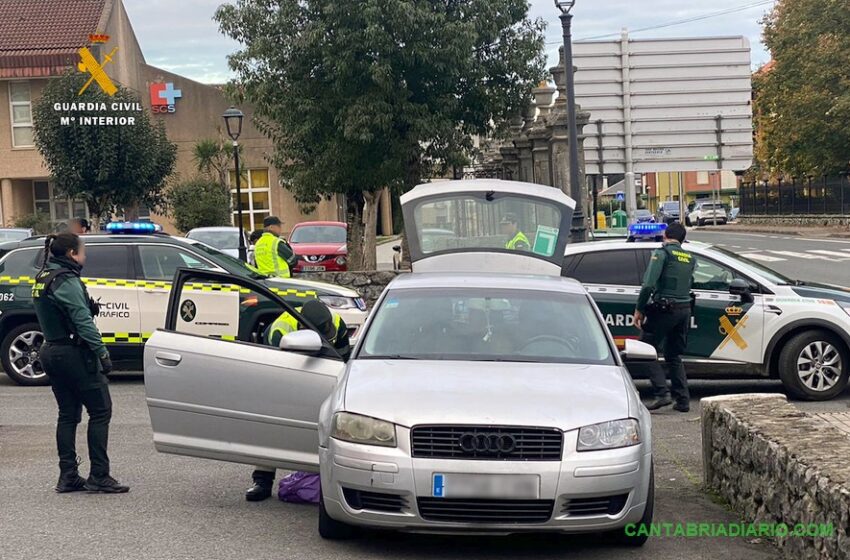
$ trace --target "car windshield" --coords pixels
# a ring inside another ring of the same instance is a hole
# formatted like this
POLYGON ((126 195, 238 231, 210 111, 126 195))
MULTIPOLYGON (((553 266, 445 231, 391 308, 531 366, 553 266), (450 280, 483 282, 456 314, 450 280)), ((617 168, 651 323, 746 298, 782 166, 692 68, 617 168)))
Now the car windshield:
POLYGON ((401 289, 390 291, 383 300, 367 333, 358 358, 373 359, 402 359, 609 364, 615 363, 605 331, 588 297, 581 294, 511 289, 457 288, 401 289))
POLYGON ((663 210, 666 211, 678 211, 679 209, 679 203, 677 202, 667 202, 663 204, 663 210))
POLYGON ((636 210, 636 216, 651 216, 651 212, 650 214, 649 210, 643 209, 640 209, 636 210))
POLYGON ((777 285, 792 285, 797 282, 762 264, 741 256, 738 254, 723 248, 713 246, 711 250, 722 254, 726 257, 735 261, 740 272, 755 274, 760 276, 777 285))
POLYGON ((187 235, 188 238, 197 240, 218 249, 238 249, 238 231, 216 230, 192 230, 187 235))
POLYGON ((289 242, 294 244, 301 243, 337 243, 342 244, 346 243, 346 228, 341 226, 324 225, 320 226, 299 226, 295 227, 290 237, 289 242))
POLYGON ((27 238, 31 235, 29 231, 25 230, 18 230, 0 229, 0 242, 11 241, 17 241, 22 240, 27 238))
POLYGON ((262 274, 254 268, 240 260, 224 253, 217 249, 197 240, 192 240, 191 245, 196 249, 202 252, 218 265, 230 273, 245 277, 254 278, 265 278, 269 276, 262 274))

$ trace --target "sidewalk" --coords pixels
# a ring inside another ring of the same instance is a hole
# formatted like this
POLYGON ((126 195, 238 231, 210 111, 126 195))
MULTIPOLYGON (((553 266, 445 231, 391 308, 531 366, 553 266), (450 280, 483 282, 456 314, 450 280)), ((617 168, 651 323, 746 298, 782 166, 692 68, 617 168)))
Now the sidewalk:
POLYGON ((688 228, 697 231, 739 233, 761 233, 804 236, 809 237, 815 237, 850 238, 850 230, 840 227, 812 226, 754 225, 735 223, 716 226, 696 226, 688 228))

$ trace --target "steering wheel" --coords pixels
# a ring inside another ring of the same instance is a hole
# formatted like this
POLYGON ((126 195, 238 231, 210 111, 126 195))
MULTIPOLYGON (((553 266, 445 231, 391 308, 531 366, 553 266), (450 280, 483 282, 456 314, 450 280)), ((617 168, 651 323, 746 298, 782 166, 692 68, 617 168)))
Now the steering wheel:
POLYGON ((541 342, 549 342, 554 343, 565 348, 573 354, 578 354, 578 338, 573 336, 567 340, 553 335, 539 335, 528 339, 517 351, 521 352, 531 345, 541 342))

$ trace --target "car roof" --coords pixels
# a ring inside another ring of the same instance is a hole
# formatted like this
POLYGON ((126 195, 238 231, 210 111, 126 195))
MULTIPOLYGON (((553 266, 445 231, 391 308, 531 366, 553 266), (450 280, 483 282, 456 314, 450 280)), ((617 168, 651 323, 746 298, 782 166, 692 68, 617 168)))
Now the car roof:
POLYGON ((194 228, 187 233, 191 233, 197 231, 225 231, 229 232, 238 231, 238 228, 234 226, 209 226, 207 227, 202 227, 194 228))
POLYGON ((343 222, 333 221, 307 221, 305 222, 300 222, 294 225, 293 229, 304 226, 332 226, 343 227, 347 228, 347 224, 343 222))
MULTIPOLYGON (((585 243, 568 244, 566 248, 565 255, 571 255, 589 252, 593 252, 617 250, 626 250, 653 249, 662 247, 662 242, 631 242, 623 240, 603 240, 585 243)), ((684 247, 700 250, 710 250, 712 245, 697 241, 687 241, 684 247)))
MULTIPOLYGON (((186 240, 165 234, 87 234, 80 237, 87 243, 121 243, 125 244, 140 243, 156 243, 178 245, 190 245, 186 240)), ((18 241, 10 241, 0 244, 0 248, 7 251, 19 248, 29 248, 33 247, 40 248, 44 246, 46 236, 37 236, 18 241)))
POLYGON ((442 288, 470 287, 486 289, 514 289, 544 291, 556 291, 569 293, 582 294, 586 293, 584 287, 574 279, 557 276, 527 275, 517 274, 504 274, 498 275, 482 273, 420 273, 414 274, 408 273, 399 276, 389 285, 389 289, 442 288))

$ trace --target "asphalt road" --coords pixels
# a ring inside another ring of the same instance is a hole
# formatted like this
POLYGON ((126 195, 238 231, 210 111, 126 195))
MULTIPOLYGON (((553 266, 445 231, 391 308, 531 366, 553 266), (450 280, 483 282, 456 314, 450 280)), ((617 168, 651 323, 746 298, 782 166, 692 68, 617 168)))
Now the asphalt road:
MULTIPOLYGON (((153 448, 142 379, 125 374, 111 383, 115 408, 110 445, 114 476, 133 486, 130 494, 113 496, 78 494, 56 495, 52 490, 56 475, 53 427, 56 408, 48 388, 23 388, 14 385, 4 376, 0 380, 0 557, 5 560, 76 559, 296 559, 375 558, 381 559, 480 558, 540 559, 569 557, 579 559, 642 558, 711 559, 722 558, 773 559, 779 552, 766 542, 743 539, 653 538, 641 549, 612 550, 596 536, 570 537, 539 535, 512 537, 458 537, 370 533, 355 541, 334 543, 321 540, 316 532, 317 510, 314 506, 293 505, 271 500, 258 504, 245 503, 242 493, 249 483, 251 467, 157 454, 153 448)), ((717 394, 778 391, 779 385, 773 382, 694 382, 692 411, 685 415, 668 410, 653 416, 657 494, 655 520, 661 522, 736 522, 740 519, 701 490, 702 473, 698 398, 717 394)), ((827 403, 802 405, 813 410, 847 410, 848 397, 827 403)), ((78 449, 85 455, 84 427, 78 434, 78 449)), ((638 385, 645 394, 648 385, 639 381, 638 385)), ((88 471, 86 460, 80 469, 88 471)))
POLYGON ((775 270, 792 279, 850 286, 850 239, 822 238, 775 234, 742 233, 708 227, 689 231, 689 239, 706 242, 725 248, 775 270))

